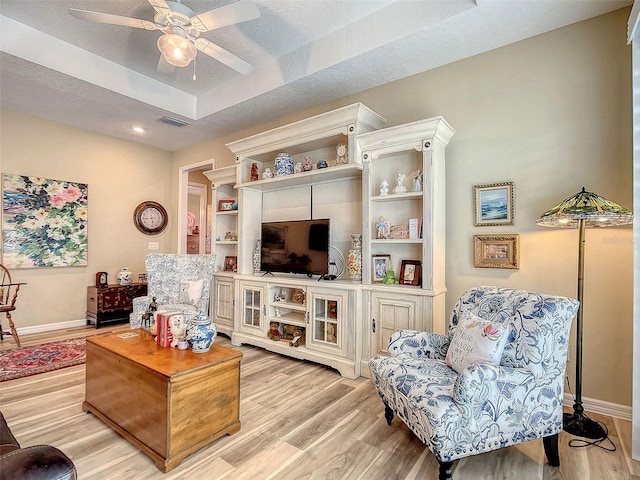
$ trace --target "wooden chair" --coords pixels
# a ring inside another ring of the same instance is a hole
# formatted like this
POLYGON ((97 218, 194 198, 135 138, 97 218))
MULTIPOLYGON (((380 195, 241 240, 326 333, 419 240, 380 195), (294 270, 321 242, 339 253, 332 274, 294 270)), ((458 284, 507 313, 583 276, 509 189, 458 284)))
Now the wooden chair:
POLYGON ((5 314, 9 324, 9 331, 3 331, 1 320, 0 321, 0 341, 4 340, 4 335, 12 335, 18 347, 21 346, 18 334, 11 316, 11 312, 15 310, 15 305, 19 290, 22 285, 26 283, 13 283, 9 271, 4 265, 0 264, 0 274, 1 278, 0 291, 0 312, 5 314))

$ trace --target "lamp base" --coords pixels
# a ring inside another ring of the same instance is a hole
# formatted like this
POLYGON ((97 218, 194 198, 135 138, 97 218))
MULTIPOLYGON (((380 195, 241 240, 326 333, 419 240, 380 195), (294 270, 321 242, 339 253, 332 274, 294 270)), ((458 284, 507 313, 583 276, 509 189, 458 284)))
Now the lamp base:
POLYGON ((575 404, 573 413, 563 413, 563 430, 572 435, 592 439, 602 439, 607 437, 607 434, 602 426, 586 416, 583 412, 582 405, 575 404))

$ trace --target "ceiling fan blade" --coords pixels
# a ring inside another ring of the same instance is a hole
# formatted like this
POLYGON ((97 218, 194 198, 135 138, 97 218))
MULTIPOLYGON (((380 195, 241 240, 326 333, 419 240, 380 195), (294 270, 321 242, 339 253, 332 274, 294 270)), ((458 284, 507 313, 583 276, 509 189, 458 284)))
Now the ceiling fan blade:
POLYGON ((101 23, 138 28, 148 30, 162 30, 165 28, 155 24, 154 22, 145 20, 99 12, 95 12, 84 10, 69 8, 69 13, 76 18, 83 20, 91 21, 101 23))
POLYGON ((196 15, 191 18, 191 25, 199 31, 204 32, 254 19, 260 17, 260 10, 255 6, 251 0, 239 0, 239 1, 196 15))
POLYGON ((153 7, 156 12, 162 15, 167 16, 171 13, 171 10, 165 0, 148 0, 149 4, 153 7))
POLYGON ((161 54, 158 63, 157 68, 157 72, 161 73, 168 74, 174 73, 175 69, 175 66, 167 62, 164 56, 164 55, 161 54))
POLYGON ((194 43, 197 49, 207 55, 217 60, 242 74, 248 74, 253 70, 253 66, 240 58, 219 46, 203 38, 195 38, 194 43))

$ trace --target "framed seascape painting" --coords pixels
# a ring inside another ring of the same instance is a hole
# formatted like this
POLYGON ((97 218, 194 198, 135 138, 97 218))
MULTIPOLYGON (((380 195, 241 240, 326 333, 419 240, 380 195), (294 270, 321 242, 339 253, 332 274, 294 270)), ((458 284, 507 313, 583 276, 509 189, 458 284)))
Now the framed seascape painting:
POLYGON ((88 208, 88 185, 80 183, 14 174, 4 174, 2 189, 3 197, 2 242, 3 264, 9 268, 29 268, 86 266, 88 258, 88 237, 87 230, 88 208))
POLYGON ((474 186, 474 222, 475 226, 487 226, 510 225, 514 225, 514 187, 513 182, 504 182, 500 183, 474 186))

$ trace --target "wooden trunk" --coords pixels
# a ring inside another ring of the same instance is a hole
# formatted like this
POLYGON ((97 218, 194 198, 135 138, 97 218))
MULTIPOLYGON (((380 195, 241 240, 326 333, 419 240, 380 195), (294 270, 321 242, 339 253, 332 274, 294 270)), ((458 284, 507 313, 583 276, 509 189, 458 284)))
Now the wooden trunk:
POLYGON ((176 467, 184 458, 226 434, 232 434, 240 430, 239 411, 239 387, 241 352, 214 344, 209 352, 196 354, 191 351, 159 347, 145 330, 135 330, 139 335, 132 338, 122 338, 116 334, 88 337, 87 342, 86 375, 86 390, 83 410, 95 415, 150 457, 161 471, 166 472, 176 467))

